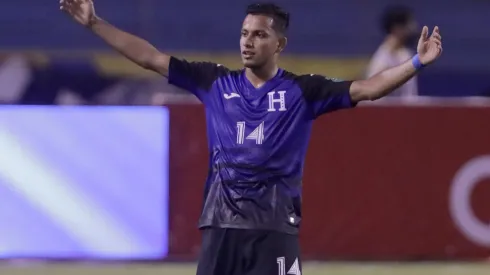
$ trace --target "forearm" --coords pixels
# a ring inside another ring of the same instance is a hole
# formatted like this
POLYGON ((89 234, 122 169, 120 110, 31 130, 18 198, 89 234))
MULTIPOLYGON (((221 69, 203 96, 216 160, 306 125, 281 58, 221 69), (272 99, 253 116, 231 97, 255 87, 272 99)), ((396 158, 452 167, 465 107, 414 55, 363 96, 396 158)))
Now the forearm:
POLYGON ((375 100, 384 97, 405 83, 417 74, 417 70, 412 63, 412 60, 408 60, 400 65, 383 71, 365 80, 354 81, 351 87, 351 94, 352 100, 356 102, 364 100, 375 100))
POLYGON ((100 18, 94 17, 88 27, 92 31, 114 49, 138 65, 144 68, 156 71, 165 75, 169 67, 164 65, 166 61, 168 65, 168 60, 157 60, 162 58, 161 53, 153 46, 148 42, 136 36, 121 30, 100 18))

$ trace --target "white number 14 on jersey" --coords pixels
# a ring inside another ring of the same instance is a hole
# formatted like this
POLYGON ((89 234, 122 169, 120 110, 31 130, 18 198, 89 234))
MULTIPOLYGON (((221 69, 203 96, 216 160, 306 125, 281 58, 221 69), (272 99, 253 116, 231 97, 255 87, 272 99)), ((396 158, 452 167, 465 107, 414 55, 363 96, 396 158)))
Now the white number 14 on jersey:
POLYGON ((245 136, 245 132, 246 126, 245 122, 241 121, 243 122, 237 122, 237 143, 239 144, 243 144, 245 139, 250 140, 255 140, 256 145, 257 144, 262 144, 264 140, 264 122, 263 122, 257 127, 247 136, 245 136))

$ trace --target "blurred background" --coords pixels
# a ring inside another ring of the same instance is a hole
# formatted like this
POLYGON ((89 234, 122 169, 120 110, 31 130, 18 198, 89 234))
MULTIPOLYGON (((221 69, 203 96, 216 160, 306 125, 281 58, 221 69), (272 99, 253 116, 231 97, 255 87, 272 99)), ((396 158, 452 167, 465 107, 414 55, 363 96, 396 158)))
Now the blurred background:
MULTIPOLYGON (((422 25, 439 26, 443 37, 444 53, 440 60, 387 98, 349 111, 323 117, 316 122, 307 158, 304 182, 304 222, 301 235, 306 274, 488 274, 490 254, 490 133, 490 31, 490 1, 478 0, 389 1, 329 0, 276 0, 292 14, 288 45, 280 65, 296 74, 315 73, 342 79, 365 78, 412 57, 422 25)), ((200 242, 197 226, 208 162, 203 107, 192 95, 166 83, 165 79, 137 67, 115 53, 91 33, 59 11, 57 1, 18 0, 1 2, 0 45, 0 253, 0 273, 5 274, 193 274, 200 242)), ((148 40, 163 51, 191 60, 213 61, 231 68, 240 68, 239 33, 246 6, 255 1, 195 0, 102 0, 95 3, 97 13, 112 24, 148 40)))

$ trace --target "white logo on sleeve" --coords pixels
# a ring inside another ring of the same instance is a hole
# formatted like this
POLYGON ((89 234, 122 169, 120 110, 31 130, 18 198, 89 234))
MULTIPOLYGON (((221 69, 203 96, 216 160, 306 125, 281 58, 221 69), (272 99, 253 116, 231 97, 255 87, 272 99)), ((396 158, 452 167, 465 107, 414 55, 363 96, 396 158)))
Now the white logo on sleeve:
MULTIPOLYGON (((335 78, 328 77, 324 77, 324 78, 333 82, 341 82, 345 81, 343 79, 335 78)), ((310 74, 310 76, 317 76, 314 74, 310 74)))
POLYGON ((224 98, 228 100, 228 99, 235 98, 240 98, 240 95, 237 93, 231 92, 233 93, 226 94, 225 92, 224 97, 224 98))
POLYGON ((337 78, 332 78, 326 77, 326 79, 331 81, 334 82, 341 82, 344 80, 337 78))

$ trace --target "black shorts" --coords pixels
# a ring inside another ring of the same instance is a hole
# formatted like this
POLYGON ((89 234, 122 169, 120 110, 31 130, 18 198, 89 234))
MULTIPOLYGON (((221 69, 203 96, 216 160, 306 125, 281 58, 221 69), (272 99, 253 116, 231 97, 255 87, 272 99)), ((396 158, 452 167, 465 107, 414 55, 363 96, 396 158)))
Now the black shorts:
POLYGON ((240 229, 207 228, 202 230, 202 244, 197 271, 197 275, 301 275, 301 265, 299 243, 298 236, 272 231, 240 229))

